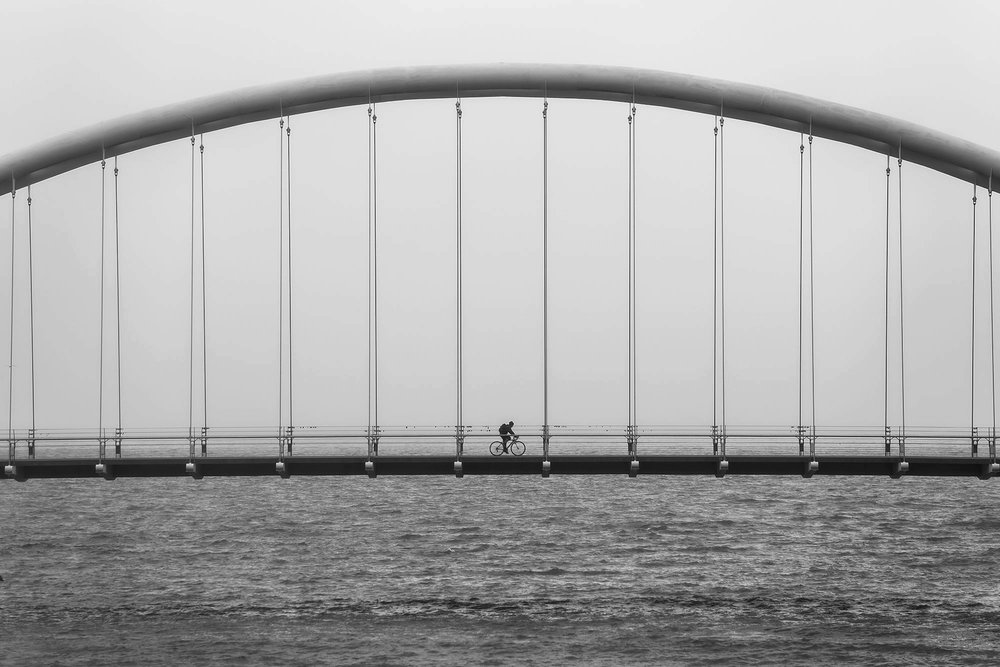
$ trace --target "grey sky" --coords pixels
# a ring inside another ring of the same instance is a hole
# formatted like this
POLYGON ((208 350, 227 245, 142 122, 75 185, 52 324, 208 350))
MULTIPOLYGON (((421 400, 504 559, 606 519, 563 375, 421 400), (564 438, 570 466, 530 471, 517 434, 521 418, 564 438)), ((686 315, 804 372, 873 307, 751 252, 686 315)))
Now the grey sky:
MULTIPOLYGON (((993 47, 1000 9, 990 2, 475 3, 42 2, 1 2, 0 53, 8 64, 6 103, 0 109, 0 154, 116 116, 231 89, 318 74, 384 66, 497 61, 615 64, 675 71, 774 87, 895 116, 992 147, 1000 147, 993 47)), ((468 423, 540 422, 540 104, 532 100, 474 100, 465 104, 466 408, 468 423)), ((625 110, 615 104, 558 102, 551 109, 553 423, 625 422, 624 313, 625 110)), ((451 101, 383 105, 379 110, 383 293, 382 404, 385 423, 449 424, 453 418, 453 337, 454 113, 451 101)), ((710 423, 711 303, 711 118, 640 108, 639 183, 639 420, 648 423, 710 423)), ((365 113, 360 108, 293 118, 296 234, 296 410, 298 423, 364 423, 365 113)), ((727 221, 731 252, 727 354, 732 422, 790 425, 795 421, 797 311, 798 136, 735 122, 727 127, 727 221)), ((269 426, 276 418, 277 126, 267 123, 205 136, 208 159, 210 421, 269 426)), ((884 157, 821 141, 816 147, 817 394, 820 424, 879 424, 881 419, 884 157)), ((187 425, 187 270, 190 215, 190 147, 181 142, 122 158, 124 352, 127 426, 187 425)), ((907 394, 909 423, 963 425, 968 423, 971 187, 914 167, 904 175, 907 257, 907 394)), ((40 426, 92 426, 96 420, 99 172, 93 165, 36 187, 40 426)), ((979 320, 978 423, 988 424, 988 321, 979 320)), ((23 300, 19 297, 16 424, 26 423, 23 300)))

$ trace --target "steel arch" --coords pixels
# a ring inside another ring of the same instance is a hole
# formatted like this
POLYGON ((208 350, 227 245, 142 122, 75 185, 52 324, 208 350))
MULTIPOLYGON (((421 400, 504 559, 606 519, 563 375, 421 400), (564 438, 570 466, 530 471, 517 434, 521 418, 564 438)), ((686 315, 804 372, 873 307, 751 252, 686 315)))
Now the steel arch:
POLYGON ((1000 152, 899 119, 831 102, 764 87, 654 70, 604 66, 501 63, 497 64, 408 67, 341 73, 237 90, 134 114, 75 131, 0 158, 0 195, 102 159, 201 133, 290 114, 385 101, 464 97, 543 97, 618 101, 673 108, 749 121, 850 144, 918 164, 983 187, 991 187, 992 172, 1000 173, 1000 152))

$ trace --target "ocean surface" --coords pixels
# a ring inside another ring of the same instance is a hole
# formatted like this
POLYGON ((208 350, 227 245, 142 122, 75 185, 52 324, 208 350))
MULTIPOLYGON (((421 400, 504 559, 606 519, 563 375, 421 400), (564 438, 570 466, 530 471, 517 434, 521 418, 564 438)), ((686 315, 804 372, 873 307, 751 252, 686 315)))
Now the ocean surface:
POLYGON ((611 477, 320 478, 146 479, 0 481, 0 663, 14 665, 314 665, 765 664, 998 664, 1000 655, 1000 480, 889 478, 611 477))

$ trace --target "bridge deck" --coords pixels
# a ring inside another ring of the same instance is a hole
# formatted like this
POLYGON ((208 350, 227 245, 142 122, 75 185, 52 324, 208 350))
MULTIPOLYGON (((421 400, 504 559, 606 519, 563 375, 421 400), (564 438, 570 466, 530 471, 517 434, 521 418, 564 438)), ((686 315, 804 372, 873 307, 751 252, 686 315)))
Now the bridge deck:
MULTIPOLYGON (((998 471, 986 457, 943 457, 921 456, 907 457, 902 472, 896 456, 816 456, 817 467, 809 468, 810 457, 795 455, 734 455, 726 458, 728 469, 720 471, 721 457, 708 455, 659 455, 639 457, 639 475, 748 475, 899 476, 903 473, 914 476, 971 476, 986 479, 998 471)), ((7 469, 6 479, 100 478, 97 458, 21 459, 7 469)), ((142 458, 105 458, 105 477, 182 477, 191 475, 186 457, 142 458)), ((285 476, 367 475, 366 456, 296 456, 283 458, 285 476)), ((628 456, 599 455, 550 456, 550 474, 555 475, 629 475, 631 461, 628 456)), ((203 457, 195 459, 198 476, 276 476, 279 458, 271 457, 203 457)), ((379 475, 456 475, 455 458, 447 456, 379 456, 374 459, 374 474, 379 475)), ((465 456, 462 460, 462 474, 467 475, 542 475, 543 457, 526 455, 521 457, 465 456)))

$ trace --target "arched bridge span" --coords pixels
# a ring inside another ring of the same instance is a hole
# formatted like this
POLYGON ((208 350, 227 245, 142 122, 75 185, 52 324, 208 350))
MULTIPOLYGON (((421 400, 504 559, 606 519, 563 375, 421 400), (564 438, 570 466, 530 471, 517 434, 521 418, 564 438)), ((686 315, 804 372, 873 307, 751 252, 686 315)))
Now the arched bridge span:
MULTIPOLYGON (((900 429, 890 426, 887 403, 884 432, 824 433, 829 442, 885 446, 876 456, 816 455, 815 414, 810 427, 802 423, 803 336, 802 149, 800 144, 799 425, 783 435, 727 432, 725 408, 725 285, 715 288, 721 305, 713 304, 713 318, 721 314, 714 356, 722 349, 722 427, 713 413, 712 454, 700 451, 709 434, 639 426, 635 418, 634 291, 634 159, 630 167, 629 224, 629 423, 624 433, 614 428, 602 433, 553 427, 548 420, 548 336, 547 235, 543 244, 543 341, 544 423, 526 435, 543 440, 543 456, 515 460, 463 454, 466 440, 479 442, 481 451, 493 433, 470 428, 462 416, 461 113, 458 106, 457 304, 457 419, 445 432, 394 433, 378 424, 377 287, 369 281, 369 396, 375 379, 375 412, 365 432, 310 432, 294 425, 291 416, 291 273, 279 266, 279 290, 288 289, 288 305, 279 300, 279 330, 288 325, 288 372, 283 371, 285 349, 279 333, 278 457, 241 456, 208 458, 207 400, 199 436, 192 419, 185 433, 129 433, 130 446, 138 442, 167 451, 186 442, 189 455, 139 459, 122 458, 121 414, 113 438, 101 422, 95 438, 88 433, 47 435, 43 440, 73 448, 97 439, 99 458, 35 460, 35 424, 20 438, 9 414, 7 478, 99 476, 147 476, 277 474, 376 474, 376 460, 382 474, 575 474, 639 474, 638 440, 656 446, 670 445, 670 454, 643 454, 643 471, 658 474, 812 474, 975 475, 986 478, 1000 474, 996 453, 996 425, 981 432, 976 426, 973 381, 970 432, 907 435, 902 414, 900 429), (379 439, 403 442, 418 439, 455 441, 456 456, 378 456, 379 439), (548 456, 550 437, 566 442, 621 439, 624 434, 629 454, 548 456), (753 454, 726 456, 727 437, 754 444, 763 439, 798 442, 798 455, 753 454), (367 444, 368 456, 291 456, 293 437, 325 447, 338 443, 367 444), (971 443, 971 456, 905 456, 906 437, 936 446, 971 443), (18 441, 28 443, 29 460, 16 460, 18 441), (286 379, 289 388, 287 423, 280 391, 286 379), (989 445, 988 458, 977 453, 981 439, 989 445), (105 458, 108 441, 114 441, 115 459, 105 458)), ((588 99, 666 107, 752 122, 852 145, 923 166, 992 191, 992 174, 1000 169, 1000 153, 902 120, 820 100, 762 87, 665 72, 615 67, 560 65, 499 64, 385 69, 325 76, 236 91, 135 114, 65 135, 0 159, 0 196, 90 163, 191 136, 194 156, 194 135, 273 118, 333 108, 403 100, 508 97, 588 99)), ((212 446, 272 442, 275 433, 227 433, 213 427, 212 446)), ((194 359, 194 163, 192 159, 192 265, 190 354, 194 359)), ((886 394, 888 398, 889 258, 886 204, 886 394)), ((374 217, 369 213, 369 276, 377 276, 375 243, 371 242, 374 217)), ((724 277, 721 234, 714 247, 721 261, 715 275, 724 277)), ((811 188, 810 184, 810 294, 812 287, 811 188)), ((102 255, 101 327, 104 323, 104 272, 102 255)), ((547 148, 543 148, 543 183, 547 183, 547 148)), ((543 217, 543 235, 547 234, 547 189, 543 217)), ((990 260, 990 317, 992 322, 992 254, 990 260)), ((972 306, 976 309, 974 248, 972 306)), ((16 244, 12 224, 11 258, 13 268, 16 244)), ((902 310, 900 306, 900 354, 902 367, 902 310)), ((291 238, 288 230, 288 262, 291 267, 291 238)), ((104 335, 102 327, 100 350, 103 369, 104 335)), ((283 244, 287 229, 279 216, 283 244)), ((14 272, 12 267, 11 300, 14 304, 14 272)), ((900 298, 902 302, 902 262, 900 258, 900 298)), ((630 130, 630 161, 635 136, 630 130)), ((972 366, 977 360, 972 336, 972 366)), ((713 220, 721 233, 721 216, 713 220)))
POLYGON ((494 64, 389 68, 328 75, 232 91, 123 117, 58 137, 0 159, 0 195, 100 160, 196 134, 292 114, 377 102, 460 97, 541 97, 622 101, 673 108, 749 121, 850 144, 919 164, 985 188, 991 188, 993 172, 1000 174, 1000 152, 898 119, 823 100, 763 87, 668 72, 623 67, 532 64, 494 64))

